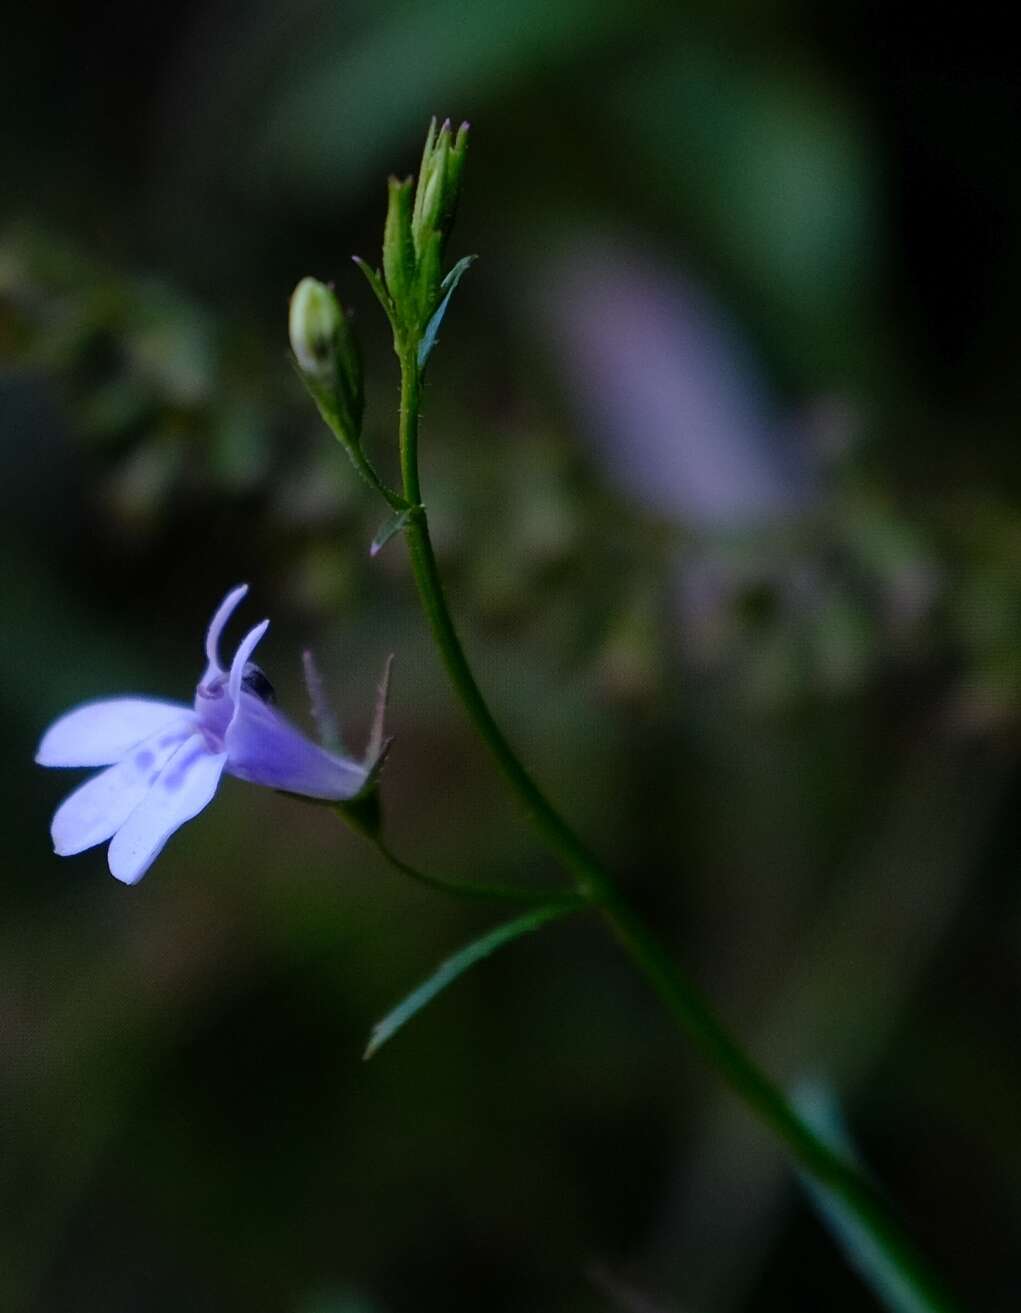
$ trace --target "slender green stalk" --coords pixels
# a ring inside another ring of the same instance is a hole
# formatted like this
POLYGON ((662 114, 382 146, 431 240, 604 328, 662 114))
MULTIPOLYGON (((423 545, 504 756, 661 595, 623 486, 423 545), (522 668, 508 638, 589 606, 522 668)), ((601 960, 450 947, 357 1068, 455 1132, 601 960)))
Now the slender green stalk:
POLYGON ((579 895, 597 904, 609 929, 705 1059, 764 1124, 784 1142, 803 1172, 840 1199, 901 1275, 905 1284, 930 1313, 953 1313, 958 1307, 915 1251, 874 1186, 855 1167, 830 1148, 730 1034, 699 990, 685 975, 634 910, 625 902, 601 863, 548 800, 500 730, 474 678, 451 618, 429 535, 427 515, 422 502, 417 453, 422 377, 413 348, 398 351, 401 368, 400 453, 404 498, 415 507, 406 529, 412 567, 421 602, 456 695, 544 842, 573 876, 579 895))
POLYGON ((597 859, 546 798, 504 737, 477 685, 456 632, 446 601, 429 533, 427 516, 421 501, 417 448, 421 390, 421 377, 414 351, 401 353, 400 453, 404 498, 415 506, 405 531, 415 581, 432 632, 453 685, 467 713, 537 830, 575 878, 579 892, 598 901, 609 891, 610 884, 597 859))
POLYGON ((806 1122, 774 1083, 745 1052, 715 1014, 704 995, 663 948, 636 913, 618 896, 601 909, 609 928, 654 988, 695 1047, 751 1111, 785 1143, 802 1170, 819 1186, 839 1198, 899 1274, 920 1305, 936 1313, 957 1313, 959 1306, 927 1265, 893 1215, 883 1195, 856 1166, 829 1146, 806 1122))

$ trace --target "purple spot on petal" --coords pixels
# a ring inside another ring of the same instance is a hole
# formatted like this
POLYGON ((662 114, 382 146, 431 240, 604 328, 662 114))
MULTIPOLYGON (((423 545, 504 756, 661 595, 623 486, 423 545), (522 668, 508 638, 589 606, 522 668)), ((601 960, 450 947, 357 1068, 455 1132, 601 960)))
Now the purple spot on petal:
POLYGON ((197 745, 187 756, 184 760, 173 759, 171 766, 162 773, 161 783, 165 792, 172 793, 178 791, 183 785, 192 766, 199 757, 206 754, 203 745, 197 745))
POLYGON ((140 772, 144 771, 151 767, 155 758, 153 752, 144 750, 136 754, 134 759, 134 763, 140 772))

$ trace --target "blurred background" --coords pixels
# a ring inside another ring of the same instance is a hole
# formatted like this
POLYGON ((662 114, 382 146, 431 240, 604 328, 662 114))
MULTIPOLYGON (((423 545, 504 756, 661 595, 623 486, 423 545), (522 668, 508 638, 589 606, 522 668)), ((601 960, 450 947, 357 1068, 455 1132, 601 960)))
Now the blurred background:
POLYGON ((413 170, 431 113, 472 121, 467 188, 450 257, 478 250, 432 359, 422 476, 452 600, 482 684, 525 758, 774 1075, 830 1083, 862 1153, 923 1246, 972 1309, 1017 1309, 1021 1234, 1021 894, 1015 857, 1021 625, 1017 332, 1021 280, 1016 66, 1010 44, 966 15, 897 20, 880 4, 756 6, 644 0, 364 0, 136 5, 20 6, 5 19, 0 248, 0 540, 3 565, 0 691, 9 756, 0 959, 0 1308, 36 1311, 682 1313, 875 1308, 769 1139, 705 1072, 611 943, 582 921, 518 942, 465 977, 367 1066, 359 1060, 370 1025, 442 958, 495 919, 400 881, 328 813, 231 780, 135 890, 111 880, 102 848, 68 861, 51 855, 48 820, 80 775, 31 765, 42 728, 77 701, 124 692, 190 699, 211 609, 236 581, 253 585, 240 627, 273 617, 260 657, 289 712, 307 725, 299 652, 313 646, 350 740, 361 742, 382 660, 397 653, 385 803, 394 846, 416 863, 461 879, 557 882, 448 693, 421 624, 399 541, 368 559, 381 514, 306 401, 286 356, 286 300, 300 275, 332 279, 356 315, 368 369, 367 445, 392 472, 397 377, 384 323, 349 255, 378 259, 387 173, 413 170))

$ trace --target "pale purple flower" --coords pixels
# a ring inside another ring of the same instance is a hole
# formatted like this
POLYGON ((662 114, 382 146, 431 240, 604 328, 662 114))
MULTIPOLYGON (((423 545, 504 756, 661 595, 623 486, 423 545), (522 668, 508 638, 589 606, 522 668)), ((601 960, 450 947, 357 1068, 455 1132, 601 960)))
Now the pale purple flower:
POLYGON ((206 669, 197 687, 193 706, 139 698, 121 698, 82 705, 57 720, 44 735, 36 756, 39 765, 68 767, 107 766, 72 793, 57 810, 51 829, 56 854, 74 855, 110 839, 108 858, 112 875, 130 885, 140 880, 174 832, 211 802, 223 773, 279 790, 327 801, 349 801, 369 786, 386 750, 382 732, 385 680, 365 760, 354 761, 312 743, 276 709, 272 686, 250 657, 270 625, 266 619, 246 634, 227 670, 219 662, 219 638, 229 618, 248 590, 245 584, 231 591, 214 614, 206 639, 206 669))

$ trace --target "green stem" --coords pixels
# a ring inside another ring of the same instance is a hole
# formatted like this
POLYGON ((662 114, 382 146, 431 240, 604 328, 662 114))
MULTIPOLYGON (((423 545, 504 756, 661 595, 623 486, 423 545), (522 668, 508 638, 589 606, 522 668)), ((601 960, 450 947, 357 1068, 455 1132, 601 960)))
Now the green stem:
POLYGON ((831 1149, 733 1038, 699 990, 673 960, 635 911, 626 903, 598 859, 550 803, 505 738, 478 687, 453 624, 429 536, 427 515, 422 502, 417 453, 422 379, 414 348, 398 351, 401 367, 400 452, 404 498, 415 507, 406 529, 412 569, 426 617, 457 696, 542 839, 573 876, 579 895, 598 904, 609 929, 702 1055, 743 1102, 785 1144, 802 1170, 816 1183, 839 1198, 902 1277, 905 1284, 930 1313, 952 1313, 957 1307, 905 1236, 876 1189, 853 1165, 831 1149))
POLYGON ((784 1142, 802 1171, 824 1190, 839 1199, 897 1271, 921 1306, 935 1313, 957 1313, 959 1306, 928 1266, 894 1217, 884 1197, 858 1168, 831 1147, 811 1128, 773 1081, 762 1071, 724 1026, 703 994, 669 955, 634 910, 617 895, 600 910, 615 937, 654 988, 677 1022, 704 1058, 754 1114, 784 1142))
POLYGON ((595 856, 546 798, 503 735, 477 685, 455 629, 445 597, 429 533, 427 516, 421 497, 417 455, 417 442, 422 380, 414 351, 401 353, 400 455, 404 498, 414 505, 405 533, 416 585, 436 644, 453 685, 469 717, 541 836, 574 877, 580 894, 600 900, 610 891, 610 884, 595 856))

